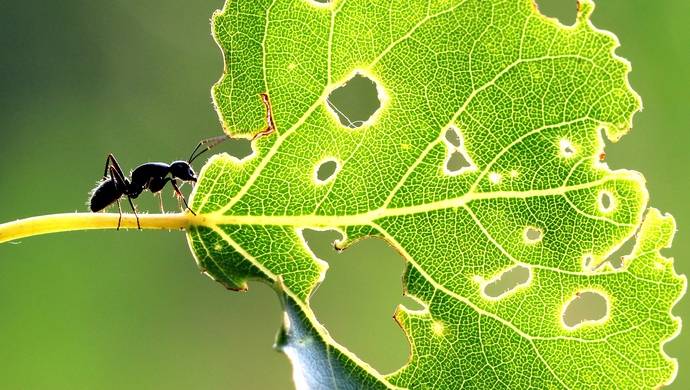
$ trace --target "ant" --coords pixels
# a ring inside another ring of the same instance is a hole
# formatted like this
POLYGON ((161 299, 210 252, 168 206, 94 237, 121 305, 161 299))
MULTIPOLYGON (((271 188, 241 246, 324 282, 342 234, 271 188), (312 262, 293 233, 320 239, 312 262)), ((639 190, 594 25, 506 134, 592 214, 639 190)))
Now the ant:
MULTIPOLYGON (((150 162, 137 166, 130 174, 130 178, 126 177, 112 153, 108 155, 102 180, 90 193, 89 207, 92 212, 98 212, 117 202, 120 215, 118 221, 118 231, 121 223, 122 213, 119 199, 126 196, 137 220, 137 228, 141 229, 135 207, 132 200, 137 198, 145 189, 155 194, 160 192, 168 182, 172 185, 176 196, 184 203, 185 208, 195 215, 194 211, 190 209, 178 186, 178 180, 195 183, 198 179, 191 165, 192 162, 205 152, 229 138, 227 135, 223 135, 206 139, 199 142, 187 161, 178 160, 168 164, 160 162, 150 162)), ((161 211, 164 211, 162 201, 161 197, 161 211)))

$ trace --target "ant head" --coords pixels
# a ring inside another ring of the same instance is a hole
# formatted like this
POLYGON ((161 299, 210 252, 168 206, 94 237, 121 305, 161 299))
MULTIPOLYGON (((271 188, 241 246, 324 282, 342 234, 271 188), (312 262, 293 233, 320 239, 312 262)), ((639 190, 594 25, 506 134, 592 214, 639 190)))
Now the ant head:
POLYGON ((193 169, 189 163, 185 161, 174 161, 170 166, 170 172, 173 177, 186 181, 197 182, 197 177, 193 169))

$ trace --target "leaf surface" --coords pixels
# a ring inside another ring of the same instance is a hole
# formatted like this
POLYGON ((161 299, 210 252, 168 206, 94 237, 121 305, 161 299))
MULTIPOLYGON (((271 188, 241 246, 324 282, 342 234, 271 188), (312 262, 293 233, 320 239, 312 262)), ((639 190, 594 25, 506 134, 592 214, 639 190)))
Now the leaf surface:
POLYGON ((286 317, 276 345, 293 361, 295 383, 301 388, 531 388, 652 388, 673 380, 677 367, 661 348, 679 329, 679 321, 670 310, 685 290, 686 281, 659 252, 670 245, 676 228, 673 219, 647 206, 648 196, 642 175, 628 170, 611 170, 602 160, 605 137, 615 142, 628 131, 641 101, 628 85, 629 64, 613 53, 619 42, 611 34, 595 29, 589 20, 594 4, 580 1, 576 24, 568 28, 539 14, 531 0, 479 0, 410 2, 341 0, 323 5, 310 0, 260 1, 229 0, 213 17, 213 33, 225 56, 225 73, 213 89, 214 104, 227 134, 254 138, 255 154, 241 161, 221 153, 205 165, 191 202, 199 215, 189 233, 189 243, 202 270, 230 289, 245 290, 249 279, 273 284, 283 299, 286 317), (426 308, 417 312, 400 307, 394 316, 410 339, 410 362, 393 374, 383 375, 338 344, 318 322, 309 305, 309 297, 326 274, 327 264, 312 255, 301 234, 304 228, 334 228, 346 237, 335 245, 342 249, 359 239, 378 235, 402 254, 407 262, 403 289, 426 308), (358 73, 376 82, 381 108, 359 128, 344 127, 327 101, 330 93, 358 73), (570 327, 562 321, 566 306, 584 292, 593 292, 606 299, 606 316, 570 327), (483 292, 486 286, 517 265, 530 271, 526 282, 496 297, 483 292), (332 179, 322 183, 314 178, 320 162, 334 160, 339 165, 332 179), (629 239, 636 243, 619 268, 613 268, 608 257, 629 239), (461 151, 469 165, 455 173, 444 168, 452 151, 461 151), (447 129, 456 132, 458 141, 448 142, 447 129), (267 94, 271 106, 263 105, 262 94, 267 94))

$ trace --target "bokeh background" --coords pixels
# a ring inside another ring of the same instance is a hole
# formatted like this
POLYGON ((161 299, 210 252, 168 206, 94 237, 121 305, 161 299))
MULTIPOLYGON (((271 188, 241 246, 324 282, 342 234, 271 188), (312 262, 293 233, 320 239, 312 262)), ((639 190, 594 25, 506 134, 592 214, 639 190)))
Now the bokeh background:
MULTIPOLYGON (((221 133, 208 90, 221 74, 222 58, 210 35, 209 18, 213 10, 222 6, 222 0, 110 1, 63 0, 0 2, 0 221, 54 212, 85 211, 86 194, 99 178, 107 152, 114 152, 126 171, 145 161, 168 161, 186 157, 199 139, 221 133)), ((198 273, 182 232, 92 231, 38 237, 0 246, 0 389, 119 389, 123 388, 212 389, 291 389, 289 360, 271 348, 281 317, 278 299, 268 287, 255 283, 247 293, 231 293, 198 273)), ((644 98, 645 110, 636 116, 633 133, 607 148, 609 166, 643 171, 648 181, 652 205, 675 215, 680 229, 673 248, 664 253, 676 257, 677 271, 690 274, 690 109, 690 38, 689 1, 601 0, 593 17, 596 26, 616 32, 623 45, 617 52, 633 62, 632 85, 644 98)), ((334 235, 310 235, 315 250, 332 264, 327 277, 313 299, 316 313, 337 340, 385 373, 403 365, 409 352, 403 334, 390 317, 401 296, 402 258, 377 240, 365 241, 337 256, 328 246, 334 235)), ((669 354, 680 358, 681 370, 672 389, 690 389, 690 331, 665 346, 669 354)), ((575 19, 575 0, 539 0, 542 11, 570 23, 575 19)), ((157 202, 145 194, 139 203, 141 209, 157 212, 157 202)), ((690 306, 686 298, 673 311, 688 319, 690 306)), ((173 211, 176 203, 166 194, 167 207, 173 211)))

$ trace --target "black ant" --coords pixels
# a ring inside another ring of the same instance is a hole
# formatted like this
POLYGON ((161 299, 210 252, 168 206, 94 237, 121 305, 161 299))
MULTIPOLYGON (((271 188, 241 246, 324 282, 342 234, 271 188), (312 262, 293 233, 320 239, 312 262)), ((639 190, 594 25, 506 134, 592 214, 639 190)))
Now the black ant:
MULTIPOLYGON (((122 212, 119 201, 122 196, 126 196, 137 220, 137 227, 141 229, 136 211, 132 199, 136 199, 144 190, 148 190, 154 194, 160 192, 168 182, 172 185, 176 196, 184 203, 185 208, 195 215, 194 211, 190 209, 178 186, 178 181, 196 183, 197 177, 191 165, 194 160, 205 152, 229 138, 226 134, 201 141, 194 150, 187 161, 175 161, 170 164, 159 162, 151 162, 140 165, 132 171, 129 178, 125 176, 118 162, 112 154, 108 154, 102 181, 90 192, 89 207, 92 212, 101 211, 116 201, 120 215, 117 229, 119 230, 122 217, 122 212)), ((163 205, 161 200, 161 211, 163 211, 163 205)))

